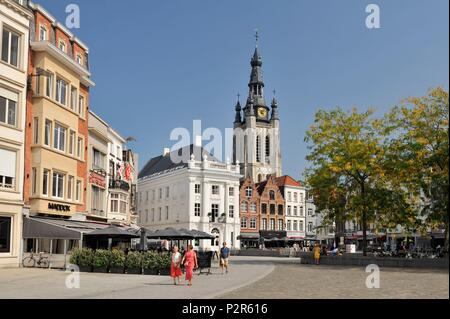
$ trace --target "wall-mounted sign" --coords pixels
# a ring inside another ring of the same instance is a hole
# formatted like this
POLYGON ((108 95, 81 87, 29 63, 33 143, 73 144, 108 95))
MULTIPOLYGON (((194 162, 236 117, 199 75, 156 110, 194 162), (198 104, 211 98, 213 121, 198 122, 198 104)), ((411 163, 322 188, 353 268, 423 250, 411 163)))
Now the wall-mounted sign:
POLYGON ((64 212, 70 212, 70 207, 69 205, 65 205, 53 203, 49 203, 48 205, 48 209, 64 212))
POLYGON ((106 188, 106 178, 100 174, 94 171, 92 171, 90 172, 89 181, 90 183, 103 188, 106 188))

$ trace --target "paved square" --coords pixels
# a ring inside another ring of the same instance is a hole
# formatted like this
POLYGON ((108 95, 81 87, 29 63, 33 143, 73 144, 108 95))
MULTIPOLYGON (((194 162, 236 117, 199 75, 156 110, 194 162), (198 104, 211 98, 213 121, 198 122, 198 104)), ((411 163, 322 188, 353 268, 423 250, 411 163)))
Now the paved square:
POLYGON ((250 257, 232 257, 229 275, 221 275, 216 263, 212 275, 195 276, 193 287, 173 285, 170 277, 152 276, 85 273, 80 274, 80 289, 67 289, 65 283, 68 274, 63 271, 36 269, 0 269, 0 298, 14 298, 37 299, 53 298, 58 299, 88 298, 101 299, 117 298, 132 299, 198 299, 225 298, 242 299, 253 298, 257 299, 274 298, 292 299, 335 298, 449 298, 449 272, 440 270, 419 270, 386 268, 381 270, 381 289, 366 289, 365 281, 368 275, 363 267, 316 266, 300 265, 298 259, 250 257))

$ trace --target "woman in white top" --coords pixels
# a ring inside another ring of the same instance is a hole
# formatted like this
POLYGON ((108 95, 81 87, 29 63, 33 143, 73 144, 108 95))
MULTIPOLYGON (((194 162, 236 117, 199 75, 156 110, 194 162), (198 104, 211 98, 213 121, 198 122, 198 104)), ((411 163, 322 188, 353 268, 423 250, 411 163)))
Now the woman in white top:
POLYGON ((177 285, 177 278, 178 280, 178 284, 182 283, 181 282, 182 271, 181 270, 181 263, 182 257, 178 250, 178 246, 174 245, 172 250, 171 265, 171 277, 172 277, 174 281, 174 285, 177 285))

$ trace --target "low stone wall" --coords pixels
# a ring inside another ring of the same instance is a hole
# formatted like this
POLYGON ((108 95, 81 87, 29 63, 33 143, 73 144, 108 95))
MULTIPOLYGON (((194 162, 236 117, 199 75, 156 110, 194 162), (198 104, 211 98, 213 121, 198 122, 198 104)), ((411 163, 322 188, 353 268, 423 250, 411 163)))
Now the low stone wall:
MULTIPOLYGON (((349 254, 341 256, 321 256, 320 264, 325 265, 357 266, 365 266, 373 264, 383 267, 413 268, 428 268, 449 269, 449 258, 443 258, 433 259, 429 258, 417 259, 419 258, 411 259, 403 258, 381 257, 375 258, 377 257, 369 256, 365 257, 359 254, 349 254)), ((300 264, 314 264, 313 253, 302 253, 300 257, 300 264)))

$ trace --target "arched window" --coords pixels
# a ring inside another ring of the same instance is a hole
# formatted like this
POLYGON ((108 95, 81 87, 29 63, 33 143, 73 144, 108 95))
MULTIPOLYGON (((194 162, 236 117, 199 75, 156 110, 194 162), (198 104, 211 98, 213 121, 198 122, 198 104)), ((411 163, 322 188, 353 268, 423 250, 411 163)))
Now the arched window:
POLYGON ((256 141, 256 160, 258 163, 261 162, 261 137, 259 136, 257 136, 256 141))
POLYGON ((268 135, 266 136, 265 145, 265 159, 266 163, 270 163, 270 153, 271 149, 270 144, 270 136, 268 135))
POLYGON ((275 191, 271 190, 269 193, 270 200, 275 200, 275 191))
POLYGON ((247 218, 245 217, 244 216, 241 220, 241 228, 247 228, 247 218))
POLYGON ((263 177, 260 173, 258 176, 258 183, 262 182, 263 181, 263 177))

